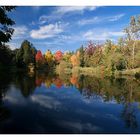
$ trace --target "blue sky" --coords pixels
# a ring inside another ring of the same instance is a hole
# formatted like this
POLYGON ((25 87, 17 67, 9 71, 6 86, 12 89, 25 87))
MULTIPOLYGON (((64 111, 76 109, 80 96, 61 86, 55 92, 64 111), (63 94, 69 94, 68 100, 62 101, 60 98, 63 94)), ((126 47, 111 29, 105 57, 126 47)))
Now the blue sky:
POLYGON ((121 6, 110 6, 104 7, 106 6, 98 7, 94 6, 90 7, 85 6, 81 7, 55 7, 47 6, 49 7, 42 6, 44 7, 35 6, 31 7, 27 6, 20 6, 22 7, 17 7, 15 11, 11 12, 9 15, 16 23, 14 26, 15 31, 9 44, 10 44, 11 48, 16 48, 20 47, 22 41, 26 39, 33 43, 36 48, 44 53, 48 48, 53 52, 60 50, 64 52, 67 51, 74 51, 82 45, 86 46, 87 42, 90 40, 97 42, 103 42, 107 39, 111 39, 115 42, 119 37, 124 36, 123 29, 129 24, 129 20, 131 16, 138 16, 140 11, 140 7, 121 6))

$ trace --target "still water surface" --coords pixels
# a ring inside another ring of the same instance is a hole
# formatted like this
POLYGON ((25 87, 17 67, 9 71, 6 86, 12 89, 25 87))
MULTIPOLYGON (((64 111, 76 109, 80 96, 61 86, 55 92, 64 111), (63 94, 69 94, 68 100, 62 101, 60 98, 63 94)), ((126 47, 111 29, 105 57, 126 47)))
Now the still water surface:
POLYGON ((13 74, 6 72, 1 73, 0 80, 0 133, 57 133, 90 133, 94 134, 99 133, 140 133, 140 81, 132 78, 122 78, 116 79, 102 78, 98 78, 86 76, 64 75, 53 75, 42 73, 38 73, 31 75, 21 73, 17 73, 13 74))

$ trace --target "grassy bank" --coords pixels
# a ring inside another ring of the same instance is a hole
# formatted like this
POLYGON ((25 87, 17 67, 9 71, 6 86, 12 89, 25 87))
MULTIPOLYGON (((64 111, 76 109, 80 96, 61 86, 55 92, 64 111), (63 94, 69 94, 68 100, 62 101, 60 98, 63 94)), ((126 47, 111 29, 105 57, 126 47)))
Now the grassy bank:
POLYGON ((140 68, 137 68, 135 69, 126 70, 118 71, 115 72, 115 76, 135 76, 136 78, 140 78, 140 68))
POLYGON ((63 71, 63 73, 65 73, 77 75, 82 75, 101 77, 112 77, 110 76, 119 77, 132 76, 138 78, 140 78, 140 68, 127 70, 117 71, 117 70, 113 72, 108 70, 109 69, 104 69, 103 71, 102 67, 95 67, 97 68, 89 67, 75 67, 71 69, 69 68, 65 68, 63 71))
POLYGON ((95 75, 102 76, 103 74, 103 73, 99 67, 98 68, 86 67, 81 68, 83 67, 75 67, 72 69, 72 73, 78 75, 76 74, 85 75, 92 75, 90 76, 95 75))

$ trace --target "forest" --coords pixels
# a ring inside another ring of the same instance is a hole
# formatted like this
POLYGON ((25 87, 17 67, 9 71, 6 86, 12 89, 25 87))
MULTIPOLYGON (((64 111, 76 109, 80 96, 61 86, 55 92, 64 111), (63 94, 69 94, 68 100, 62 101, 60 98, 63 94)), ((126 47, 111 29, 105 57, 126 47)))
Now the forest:
POLYGON ((126 75, 130 75, 134 76, 138 78, 140 77, 140 39, 139 41, 140 33, 140 16, 132 16, 128 25, 123 31, 125 33, 124 37, 118 39, 118 41, 107 40, 103 43, 94 43, 94 41, 89 41, 86 46, 81 45, 76 51, 61 52, 63 51, 59 50, 53 53, 47 49, 45 54, 42 53, 41 50, 37 50, 33 44, 28 40, 23 40, 19 48, 12 50, 10 48, 7 44, 12 38, 14 31, 15 30, 11 27, 17 23, 10 18, 9 18, 7 13, 16 11, 16 7, 8 6, 0 6, 0 64, 0 69, 10 68, 11 69, 22 70, 26 70, 32 72, 39 70, 51 71, 53 70, 60 74, 65 72, 66 73, 76 73, 85 75, 114 76, 126 75))

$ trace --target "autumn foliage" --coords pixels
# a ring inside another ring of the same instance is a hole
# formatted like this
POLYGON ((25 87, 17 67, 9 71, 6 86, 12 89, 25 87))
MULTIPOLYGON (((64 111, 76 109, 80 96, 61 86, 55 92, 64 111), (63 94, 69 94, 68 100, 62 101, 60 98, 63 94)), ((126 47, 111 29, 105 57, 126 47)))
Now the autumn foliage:
POLYGON ((35 57, 36 61, 36 62, 40 62, 43 61, 43 56, 40 50, 38 51, 37 52, 37 53, 35 57))
POLYGON ((37 87, 38 86, 41 86, 42 82, 42 79, 38 79, 40 78, 36 79, 35 83, 37 87))
POLYGON ((62 80, 58 77, 56 78, 55 78, 53 82, 54 84, 57 88, 61 88, 63 84, 62 80))
POLYGON ((54 56, 55 60, 58 62, 60 62, 61 61, 63 57, 63 53, 61 51, 57 51, 54 56))
POLYGON ((77 53, 72 55, 70 59, 71 62, 74 68, 74 66, 79 66, 80 63, 79 58, 79 50, 77 53))
POLYGON ((53 56, 50 50, 47 50, 45 54, 45 58, 47 61, 51 61, 53 58, 53 56))
POLYGON ((79 87, 78 82, 78 77, 74 75, 72 75, 71 79, 70 77, 70 82, 77 87, 79 87))

